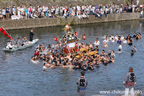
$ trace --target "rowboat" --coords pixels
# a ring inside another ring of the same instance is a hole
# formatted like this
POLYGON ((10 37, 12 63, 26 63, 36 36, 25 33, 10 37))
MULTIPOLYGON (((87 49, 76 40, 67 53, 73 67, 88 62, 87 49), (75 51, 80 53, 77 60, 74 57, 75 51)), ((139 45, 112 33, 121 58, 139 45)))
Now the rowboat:
POLYGON ((28 41, 28 43, 22 46, 17 47, 16 44, 12 49, 6 48, 2 49, 7 52, 11 52, 19 50, 24 49, 28 47, 32 46, 39 41, 39 39, 35 39, 32 41, 28 41))

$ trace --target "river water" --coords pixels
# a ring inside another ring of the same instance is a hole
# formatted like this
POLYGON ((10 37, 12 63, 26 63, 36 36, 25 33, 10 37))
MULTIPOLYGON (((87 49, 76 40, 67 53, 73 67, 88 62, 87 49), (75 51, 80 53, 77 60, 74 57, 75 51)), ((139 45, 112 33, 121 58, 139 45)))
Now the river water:
MULTIPOLYGON (((54 36, 60 37, 64 34, 63 29, 64 25, 60 27, 35 28, 34 31, 35 34, 34 37, 40 39, 38 43, 31 47, 26 49, 13 52, 7 53, 2 50, 6 45, 6 44, 9 39, 0 33, 0 54, 1 52, 0 59, 0 96, 77 96, 77 89, 76 82, 80 75, 80 70, 73 71, 66 68, 57 67, 54 69, 50 69, 45 72, 42 69, 43 64, 32 64, 30 61, 31 57, 34 53, 35 47, 39 44, 46 43, 44 44, 56 43, 53 39, 54 36)), ((123 43, 123 54, 116 54, 115 63, 105 66, 101 65, 99 69, 95 69, 94 71, 86 71, 86 77, 88 81, 87 96, 90 96, 100 94, 100 91, 113 91, 115 90, 124 91, 123 82, 125 76, 128 71, 128 68, 132 66, 137 77, 137 83, 135 89, 144 91, 144 59, 143 55, 144 51, 144 46, 143 39, 138 41, 134 40, 133 46, 134 44, 138 50, 133 57, 130 56, 130 50, 133 48, 123 43)), ((104 49, 107 51, 110 50, 108 49, 117 51, 118 46, 115 42, 114 44, 110 43, 108 48, 104 48, 102 43, 104 34, 109 35, 116 35, 116 34, 120 35, 124 34, 125 38, 129 34, 133 35, 136 32, 140 32, 143 37, 144 31, 144 21, 135 20, 133 21, 123 21, 119 22, 99 23, 95 24, 77 25, 73 26, 74 31, 78 32, 78 36, 83 36, 81 35, 86 34, 86 40, 81 42, 89 43, 90 42, 94 42, 97 37, 101 40, 100 51, 104 49)), ((30 29, 25 29, 23 30, 9 30, 10 35, 14 38, 26 36, 28 37, 30 29)), ((109 96, 116 95, 120 94, 104 94, 103 95, 109 96)))

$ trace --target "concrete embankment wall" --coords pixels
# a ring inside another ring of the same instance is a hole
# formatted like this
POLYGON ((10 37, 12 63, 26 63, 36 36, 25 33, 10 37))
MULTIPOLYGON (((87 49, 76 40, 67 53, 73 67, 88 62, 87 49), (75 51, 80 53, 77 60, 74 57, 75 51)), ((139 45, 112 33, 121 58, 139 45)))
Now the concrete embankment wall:
POLYGON ((91 23, 106 22, 116 21, 129 20, 139 19, 140 18, 140 14, 138 13, 125 13, 121 14, 111 14, 106 17, 104 15, 103 18, 95 18, 95 16, 90 16, 89 19, 79 19, 76 17, 70 17, 66 19, 64 18, 38 18, 34 19, 20 20, 6 20, 0 21, 0 27, 3 27, 8 30, 11 29, 18 29, 27 28, 42 27, 54 26, 58 26, 68 24, 86 24, 91 23))

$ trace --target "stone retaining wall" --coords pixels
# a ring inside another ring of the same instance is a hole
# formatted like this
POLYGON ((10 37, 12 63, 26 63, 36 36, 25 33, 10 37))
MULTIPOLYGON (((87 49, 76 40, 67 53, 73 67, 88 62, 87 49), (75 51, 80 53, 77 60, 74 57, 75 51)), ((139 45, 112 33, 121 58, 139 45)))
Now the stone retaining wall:
POLYGON ((8 30, 9 29, 18 29, 27 28, 42 27, 54 26, 58 26, 68 24, 84 24, 91 23, 106 22, 116 21, 129 20, 139 19, 140 18, 140 14, 138 13, 125 13, 121 14, 111 14, 107 16, 107 19, 104 15, 103 18, 95 18, 95 16, 90 16, 89 19, 79 19, 76 17, 70 17, 66 19, 64 18, 38 18, 34 19, 20 20, 6 20, 0 21, 0 27, 3 27, 8 30))

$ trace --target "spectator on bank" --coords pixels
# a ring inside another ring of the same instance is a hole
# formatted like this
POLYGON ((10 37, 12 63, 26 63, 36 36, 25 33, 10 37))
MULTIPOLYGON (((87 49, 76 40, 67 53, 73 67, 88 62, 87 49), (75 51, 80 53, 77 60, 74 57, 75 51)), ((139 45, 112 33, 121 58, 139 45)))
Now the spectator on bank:
POLYGON ((12 10, 12 15, 16 15, 16 10, 15 5, 13 5, 12 10))
POLYGON ((28 9, 24 8, 25 13, 25 17, 27 20, 28 16, 28 9))
POLYGON ((57 18, 59 16, 59 12, 60 10, 58 5, 57 5, 55 14, 57 18))
POLYGON ((53 5, 51 9, 51 11, 52 17, 56 17, 55 14, 55 5, 53 5))
POLYGON ((7 18, 6 17, 6 11, 4 7, 2 10, 3 19, 7 18))
POLYGON ((3 19, 2 10, 0 8, 0 20, 2 20, 3 19))
POLYGON ((17 8, 17 14, 20 19, 21 16, 21 10, 19 5, 17 8))
POLYGON ((136 4, 137 3, 138 6, 139 4, 139 0, 137 0, 136 4))
POLYGON ((6 17, 8 20, 9 16, 9 7, 7 7, 6 10, 6 17))
POLYGON ((48 15, 50 18, 54 18, 53 17, 50 10, 48 15))
POLYGON ((143 18, 143 10, 141 10, 140 14, 140 18, 143 18))
POLYGON ((31 18, 32 16, 32 8, 31 3, 28 9, 28 18, 31 18))
POLYGON ((21 11, 22 9, 22 16, 25 16, 25 6, 23 4, 21 11))
POLYGON ((95 15, 96 18, 101 18, 104 14, 106 18, 108 14, 117 14, 129 12, 140 12, 140 10, 142 10, 143 5, 138 6, 136 3, 132 3, 132 5, 128 5, 128 4, 124 6, 123 4, 119 5, 112 3, 114 4, 101 5, 103 4, 95 5, 84 5, 80 6, 79 4, 76 6, 69 6, 71 7, 65 6, 60 6, 59 8, 58 4, 56 7, 55 5, 51 6, 40 6, 34 7, 31 5, 28 6, 30 7, 25 7, 24 5, 15 7, 15 5, 14 5, 11 7, 9 7, 3 8, 1 14, 2 12, 3 19, 14 17, 19 17, 16 19, 38 18, 47 17, 51 18, 56 17, 66 17, 64 18, 76 16, 80 19, 89 17, 91 15, 95 15))

